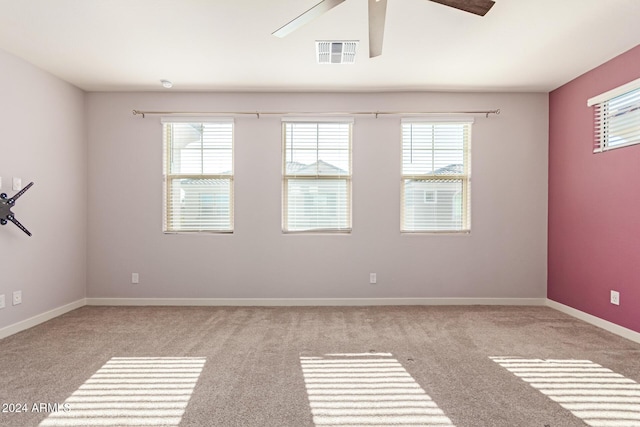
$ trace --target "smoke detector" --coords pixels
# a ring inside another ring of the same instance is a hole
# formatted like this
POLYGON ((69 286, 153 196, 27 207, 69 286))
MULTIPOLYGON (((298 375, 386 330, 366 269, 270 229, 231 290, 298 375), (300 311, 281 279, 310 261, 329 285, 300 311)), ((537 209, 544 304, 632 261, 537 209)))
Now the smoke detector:
POLYGON ((352 64, 355 62, 356 52, 356 48, 358 44, 358 41, 316 41, 316 56, 319 64, 352 64))

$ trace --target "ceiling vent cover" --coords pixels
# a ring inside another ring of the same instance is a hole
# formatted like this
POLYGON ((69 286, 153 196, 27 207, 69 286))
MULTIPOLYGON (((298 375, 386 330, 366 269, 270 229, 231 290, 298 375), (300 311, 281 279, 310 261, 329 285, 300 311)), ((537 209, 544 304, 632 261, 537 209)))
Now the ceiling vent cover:
POLYGON ((352 64, 355 62, 356 52, 358 41, 316 41, 316 46, 317 60, 319 64, 352 64))

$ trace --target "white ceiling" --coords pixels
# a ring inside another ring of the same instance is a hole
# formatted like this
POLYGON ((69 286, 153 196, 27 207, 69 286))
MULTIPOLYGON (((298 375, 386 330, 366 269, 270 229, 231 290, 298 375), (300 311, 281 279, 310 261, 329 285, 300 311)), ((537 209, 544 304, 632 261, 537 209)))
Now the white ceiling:
POLYGON ((478 91, 550 91, 640 43, 640 0, 499 0, 484 18, 425 0, 389 0, 382 57, 368 59, 367 0, 348 0, 285 38, 273 37, 271 33, 315 4, 316 0, 0 0, 0 47, 83 89, 90 91, 166 90, 160 86, 160 79, 172 80, 176 91, 322 91, 451 90, 478 91), (318 65, 315 58, 315 40, 360 40, 356 65, 318 65))

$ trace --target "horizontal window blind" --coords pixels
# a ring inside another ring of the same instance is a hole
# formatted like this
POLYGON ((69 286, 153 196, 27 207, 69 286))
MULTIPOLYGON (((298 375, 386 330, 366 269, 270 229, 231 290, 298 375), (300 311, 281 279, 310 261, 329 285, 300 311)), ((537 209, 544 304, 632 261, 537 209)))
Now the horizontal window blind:
POLYGON ((292 232, 307 231, 333 231, 346 232, 351 230, 351 122, 287 121, 283 123, 283 230, 292 232))
POLYGON ((163 122, 165 151, 165 209, 164 232, 233 232, 233 121, 197 122, 188 121, 182 122, 163 122))
POLYGON ((402 121, 402 155, 401 226, 403 232, 466 232, 470 230, 470 160, 471 120, 462 119, 457 121, 444 121, 424 122, 402 121))
POLYGON ((594 104, 595 120, 595 131, 594 152, 601 152, 616 148, 623 147, 640 143, 640 88, 637 88, 594 104))

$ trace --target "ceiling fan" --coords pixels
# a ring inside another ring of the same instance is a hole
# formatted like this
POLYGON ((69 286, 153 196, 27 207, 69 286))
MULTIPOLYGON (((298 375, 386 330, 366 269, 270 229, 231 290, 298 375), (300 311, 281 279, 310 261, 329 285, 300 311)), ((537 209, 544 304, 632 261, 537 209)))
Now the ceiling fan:
MULTIPOLYGON (((387 0, 368 0, 369 30, 369 56, 372 58, 381 55, 383 41, 386 12, 387 0)), ((281 38, 285 36, 338 5, 346 0, 322 0, 322 1, 306 11, 271 34, 281 38)), ((495 2, 492 0, 428 0, 477 15, 483 16, 491 9, 495 2)))

